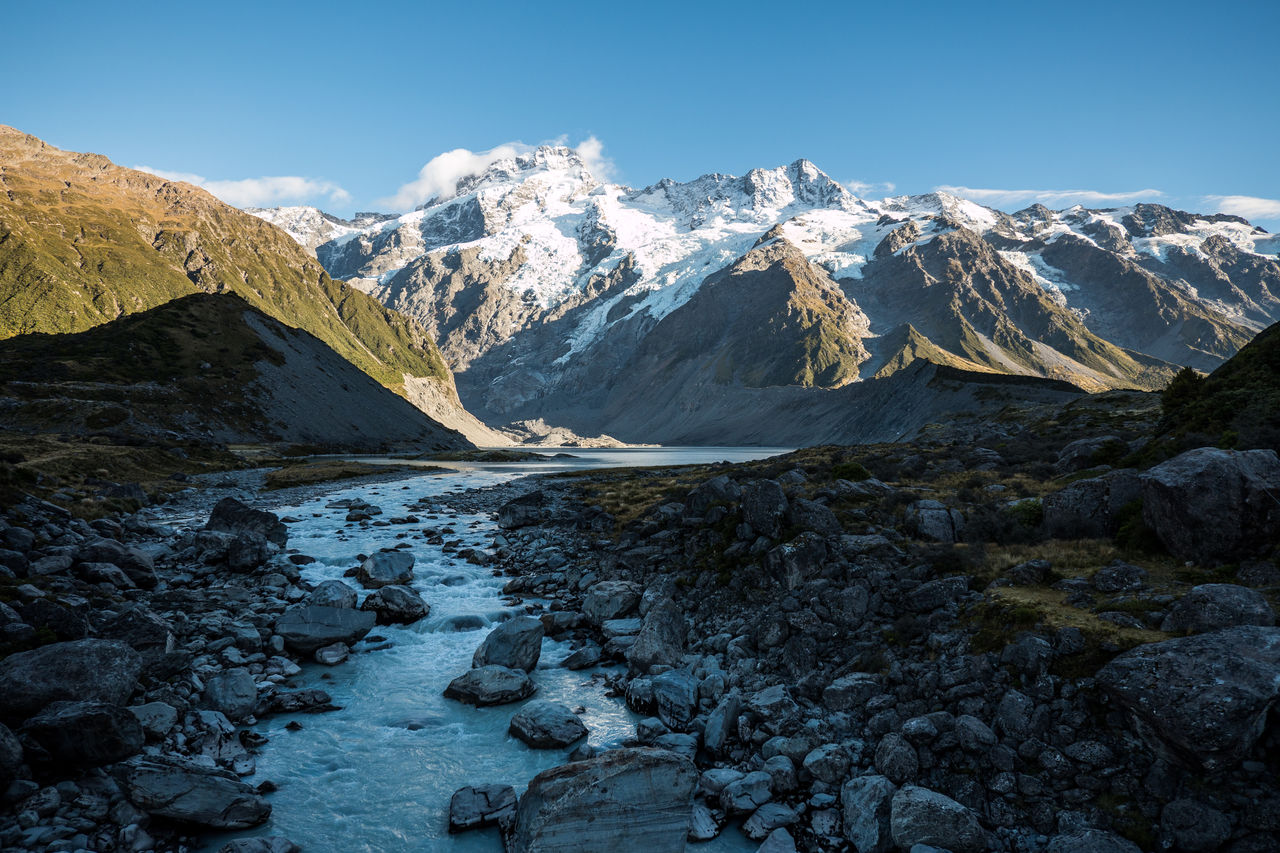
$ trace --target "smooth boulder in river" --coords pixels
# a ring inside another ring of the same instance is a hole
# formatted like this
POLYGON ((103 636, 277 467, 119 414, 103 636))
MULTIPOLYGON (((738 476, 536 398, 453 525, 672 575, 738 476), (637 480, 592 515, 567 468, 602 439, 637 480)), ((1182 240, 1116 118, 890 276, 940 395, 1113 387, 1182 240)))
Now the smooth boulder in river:
POLYGON ((352 609, 314 605, 295 605, 285 610, 275 625, 275 633, 279 634, 288 648, 303 655, 310 655, 320 648, 339 642, 353 644, 368 634, 375 624, 375 614, 352 609))
POLYGON ((139 653, 123 642, 97 639, 85 639, 70 642, 58 643, 11 655, 0 662, 0 716, 16 720, 25 719, 55 701, 99 700, 118 705, 124 704, 134 689, 142 667, 142 660, 139 653))
POLYGON ((507 853, 597 853, 608 850, 654 853, 683 853, 692 816, 693 796, 699 775, 692 762, 670 751, 647 749, 611 750, 589 760, 556 767, 536 775, 520 799, 514 828, 508 839, 507 853))
POLYGON ((538 749, 551 749, 565 747, 588 735, 588 729, 576 715, 565 705, 549 701, 535 701, 527 704, 511 719, 508 732, 530 747, 538 749))
POLYGON ((357 571, 356 577, 366 588, 375 589, 392 585, 408 585, 414 576, 413 571, 415 559, 412 553, 400 550, 378 552, 365 559, 357 571))
POLYGON ((473 656, 473 667, 496 665, 529 672, 535 668, 540 657, 541 645, 545 630, 541 621, 529 616, 518 616, 500 625, 488 634, 473 656))
POLYGON ((444 692, 445 697, 471 704, 478 707, 511 703, 524 699, 536 692, 536 686, 524 671, 496 665, 489 665, 475 668, 450 682, 444 692))
POLYGON ((368 596, 360 606, 360 610, 373 613, 378 624, 410 624, 424 618, 430 611, 429 605, 410 587, 399 585, 389 585, 375 591, 368 596))

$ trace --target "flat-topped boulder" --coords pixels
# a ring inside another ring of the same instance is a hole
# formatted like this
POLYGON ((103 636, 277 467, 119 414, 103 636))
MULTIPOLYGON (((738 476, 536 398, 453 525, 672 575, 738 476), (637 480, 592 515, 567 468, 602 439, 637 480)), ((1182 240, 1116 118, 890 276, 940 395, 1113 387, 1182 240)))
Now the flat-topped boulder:
POLYGON ((270 814, 272 808, 257 791, 228 771, 204 766, 172 756, 140 756, 113 766, 112 771, 130 802, 139 809, 155 816, 217 829, 246 829, 264 822, 270 814))
POLYGON ((1097 673, 1098 685, 1129 714, 1138 732, 1159 754, 1214 772, 1232 767, 1248 756, 1265 727, 1268 714, 1280 696, 1280 627, 1242 626, 1139 646, 1116 657, 1097 673))
POLYGON ((692 762, 670 751, 647 749, 623 749, 606 752, 589 760, 562 765, 536 775, 520 800, 514 827, 507 840, 508 853, 595 853, 606 850, 642 850, 648 853, 684 853, 698 774, 692 762))
POLYGON ((25 719, 55 701, 98 700, 122 706, 133 691, 142 668, 142 657, 126 643, 112 640, 84 639, 50 645, 11 655, 0 662, 0 717, 15 720, 25 719))
POLYGON ((536 686, 526 673, 521 670, 495 665, 487 665, 475 668, 450 682, 444 692, 444 696, 479 707, 504 704, 522 700, 532 695, 536 690, 536 686))
POLYGON ((579 717, 563 704, 549 701, 533 701, 526 705, 511 719, 508 732, 532 748, 545 749, 564 748, 588 735, 588 730, 579 717))
POLYGON ((373 613, 346 608, 303 604, 289 607, 275 623, 275 632, 282 637, 287 647, 303 655, 310 655, 320 648, 339 642, 350 644, 357 642, 370 632, 376 621, 373 613))

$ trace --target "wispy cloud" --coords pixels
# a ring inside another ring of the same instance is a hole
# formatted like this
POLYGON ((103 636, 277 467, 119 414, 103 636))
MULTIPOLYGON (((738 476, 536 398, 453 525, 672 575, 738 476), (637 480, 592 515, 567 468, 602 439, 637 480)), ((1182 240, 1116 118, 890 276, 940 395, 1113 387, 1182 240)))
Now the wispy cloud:
POLYGON ((852 193, 857 196, 864 197, 891 193, 896 189, 896 185, 892 182, 867 182, 859 180, 851 180, 845 182, 845 187, 852 193))
POLYGON ((603 154, 604 143, 593 135, 582 141, 575 150, 593 176, 599 180, 608 180, 616 175, 616 167, 613 160, 603 154))
POLYGON ((935 187, 936 191, 945 192, 987 205, 998 207, 1023 207, 1037 202, 1050 207, 1061 207, 1079 204, 1087 206, 1095 205, 1124 204, 1149 199, 1164 197, 1165 193, 1155 189, 1145 189, 1129 192, 1105 192, 1094 190, 1016 190, 942 185, 935 187))
POLYGON ((1251 221, 1255 219, 1280 219, 1280 200, 1238 195, 1212 195, 1204 197, 1203 201, 1206 205, 1216 208, 1216 212, 1225 213, 1240 216, 1251 221))
POLYGON ((350 201, 351 196, 345 189, 331 181, 295 176, 270 176, 237 180, 211 180, 197 174, 158 169, 144 165, 132 167, 173 181, 183 181, 203 188, 227 203, 240 207, 264 207, 284 204, 323 200, 336 204, 343 204, 350 201))

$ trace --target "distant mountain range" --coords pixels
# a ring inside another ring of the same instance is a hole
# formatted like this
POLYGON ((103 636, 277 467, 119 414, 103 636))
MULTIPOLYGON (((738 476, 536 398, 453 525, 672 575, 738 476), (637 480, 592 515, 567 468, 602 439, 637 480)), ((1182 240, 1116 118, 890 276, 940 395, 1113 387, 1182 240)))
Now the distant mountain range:
POLYGON ((837 397, 856 409, 861 398, 893 401, 870 386, 889 381, 918 359, 970 374, 993 373, 1062 380, 1086 390, 1163 387, 1181 365, 1212 370, 1280 316, 1280 241, 1236 216, 1192 214, 1148 204, 1110 210, 1028 208, 1011 216, 944 193, 873 200, 857 198, 807 160, 738 177, 711 174, 683 184, 668 180, 637 190, 597 179, 571 148, 545 147, 497 163, 458 184, 457 191, 401 216, 363 213, 350 222, 304 206, 250 211, 293 235, 330 273, 418 321, 438 342, 468 408, 490 423, 539 418, 586 433, 607 432, 627 440, 723 442, 794 435, 795 389, 850 389, 837 397))

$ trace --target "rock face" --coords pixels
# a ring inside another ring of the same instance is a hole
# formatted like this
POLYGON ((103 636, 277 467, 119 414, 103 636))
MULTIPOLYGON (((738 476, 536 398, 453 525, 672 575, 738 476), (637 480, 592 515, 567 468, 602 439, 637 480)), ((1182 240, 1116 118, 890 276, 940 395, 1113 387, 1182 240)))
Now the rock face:
POLYGON ((647 853, 684 853, 698 774, 691 762, 671 752, 645 749, 622 749, 608 752, 596 758, 554 768, 535 776, 519 803, 515 825, 506 846, 510 853, 595 853, 602 850, 643 850, 647 853))
POLYGON ((1229 627, 1246 625, 1271 626, 1275 624, 1275 614, 1266 599, 1256 590, 1232 584, 1203 584, 1195 587, 1185 596, 1173 604, 1161 625, 1161 630, 1170 633, 1201 633, 1229 627))
POLYGON ((205 529, 235 534, 248 532, 258 534, 268 541, 282 547, 286 546, 288 534, 286 525, 273 513, 254 509, 231 497, 227 497, 221 500, 214 508, 205 529))
POLYGON ((413 578, 414 556, 406 551, 397 550, 393 551, 381 551, 367 558, 358 569, 357 578, 366 588, 375 589, 392 585, 407 585, 413 578))
POLYGON ((488 634, 473 656, 473 667, 483 667, 489 665, 532 671, 536 666, 541 654, 541 645, 545 630, 541 621, 529 616, 518 616, 500 625, 488 634))
POLYGON ((350 644, 362 639, 375 625, 375 614, 346 608, 311 605, 295 605, 287 610, 276 622, 275 632, 283 638, 286 646, 304 655, 310 655, 320 648, 338 642, 350 644))
POLYGON ((141 751, 144 741, 144 732, 137 718, 127 710, 118 705, 92 700, 80 702, 54 702, 25 724, 22 731, 48 753, 54 763, 79 767, 95 767, 119 761, 141 751))
POLYGON ((466 786, 455 792, 451 799, 449 813, 449 833, 455 833, 477 828, 506 823, 514 819, 517 800, 514 788, 509 785, 466 786))
POLYGON ((156 756, 134 758, 115 767, 113 771, 130 801, 138 808, 153 815, 218 829, 245 829, 262 823, 270 815, 271 807, 253 788, 242 782, 229 772, 202 766, 179 758, 156 756))
POLYGON ((446 697, 478 706, 486 706, 504 704, 522 700, 532 695, 536 690, 536 686, 525 672, 496 665, 486 665, 474 669, 450 682, 443 693, 446 697))
POLYGON ((414 590, 407 586, 391 585, 377 590, 370 594, 360 606, 360 610, 373 613, 378 624, 407 624, 415 622, 428 615, 430 608, 414 590))
POLYGON ((535 701, 527 704, 512 718, 508 732, 532 748, 540 749, 564 748, 589 734, 587 728, 577 716, 565 705, 548 701, 535 701))
POLYGON ((961 853, 978 853, 985 849, 985 834, 974 813, 955 801, 939 793, 916 786, 905 786, 893 796, 891 807, 891 831, 894 842, 901 848, 911 848, 915 845, 929 845, 961 853))
POLYGON ((52 645, 11 655, 0 662, 0 716, 14 720, 25 719, 54 701, 99 700, 119 705, 125 702, 134 689, 142 666, 142 657, 125 643, 107 640, 86 639, 52 645))
POLYGON ((1280 628, 1245 626, 1139 646, 1115 658, 1097 673, 1098 684, 1129 713, 1139 733, 1160 753, 1212 771, 1230 768, 1246 757, 1264 729, 1268 713, 1280 695, 1280 628))
POLYGON ((1142 474, 1143 517, 1170 553, 1179 558, 1214 565, 1249 556, 1280 539, 1280 457, 1272 450, 1233 451, 1207 447, 1188 451, 1142 474))

